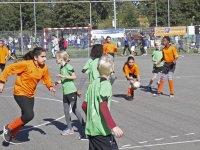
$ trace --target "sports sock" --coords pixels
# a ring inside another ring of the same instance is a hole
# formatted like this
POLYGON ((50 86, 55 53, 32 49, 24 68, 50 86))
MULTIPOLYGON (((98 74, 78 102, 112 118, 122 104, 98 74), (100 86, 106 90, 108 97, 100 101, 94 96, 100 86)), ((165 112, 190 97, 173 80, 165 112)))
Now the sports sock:
POLYGON ((157 93, 159 94, 163 91, 162 90, 164 84, 164 81, 160 81, 160 82, 157 93))
POLYGON ((170 90, 170 94, 174 94, 173 81, 174 80, 168 80, 170 90))
POLYGON ((133 96, 132 95, 132 93, 133 89, 132 88, 128 88, 128 90, 127 97, 133 96))
POLYGON ((17 134, 23 127, 23 125, 22 125, 20 126, 19 126, 12 131, 11 139, 12 138, 14 138, 17 134))
POLYGON ((20 126, 24 125, 24 124, 21 119, 21 117, 18 117, 18 118, 8 125, 8 128, 11 130, 13 130, 20 126))

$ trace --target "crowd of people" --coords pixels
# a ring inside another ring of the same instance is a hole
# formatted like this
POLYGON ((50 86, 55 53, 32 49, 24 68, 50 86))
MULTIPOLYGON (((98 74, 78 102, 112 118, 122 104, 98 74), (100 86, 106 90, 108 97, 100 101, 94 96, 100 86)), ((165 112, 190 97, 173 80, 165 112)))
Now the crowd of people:
MULTIPOLYGON (((6 62, 5 61, 9 54, 8 50, 3 45, 3 40, 0 40, 0 51, 4 53, 0 58, 0 63, 2 71, 0 78, 0 93, 2 93, 7 79, 9 75, 18 74, 14 86, 14 99, 19 106, 22 112, 20 116, 10 123, 4 126, 3 131, 3 137, 5 142, 13 144, 21 144, 21 141, 17 140, 16 135, 24 126, 34 118, 34 112, 33 108, 34 104, 34 96, 36 92, 36 86, 41 79, 51 93, 55 93, 57 84, 62 84, 63 90, 63 104, 67 127, 61 133, 61 135, 70 135, 74 134, 73 126, 71 124, 70 107, 72 108, 72 112, 76 115, 82 127, 82 132, 79 138, 81 140, 89 140, 89 150, 104 149, 118 149, 118 146, 115 137, 119 138, 123 136, 123 132, 116 124, 110 112, 111 101, 113 84, 116 79, 114 68, 114 64, 115 52, 118 51, 116 43, 111 42, 111 37, 107 35, 104 45, 100 44, 94 44, 91 50, 90 58, 83 67, 81 80, 77 88, 74 83, 74 79, 76 79, 76 75, 73 66, 69 65, 70 59, 68 54, 64 49, 60 49, 55 54, 56 62, 61 65, 60 72, 56 75, 59 79, 58 81, 52 82, 48 68, 45 63, 46 59, 46 50, 41 47, 37 47, 23 56, 23 60, 9 65, 5 67, 6 62), (86 115, 86 119, 85 121, 77 109, 77 98, 82 96, 82 87, 88 77, 90 82, 85 95, 85 99, 82 104, 82 108, 86 115)), ((153 67, 153 77, 147 87, 147 90, 151 91, 151 85, 155 79, 158 73, 161 73, 157 92, 153 95, 162 95, 162 88, 164 84, 164 79, 167 74, 170 91, 169 97, 174 97, 174 89, 172 77, 175 70, 176 62, 178 58, 178 54, 176 48, 172 45, 168 36, 164 36, 162 40, 164 47, 161 51, 160 46, 161 42, 156 42, 156 47, 152 55, 153 67)), ((129 82, 128 90, 126 99, 131 102, 134 98, 134 91, 138 89, 134 85, 135 82, 140 82, 140 75, 139 66, 135 60, 131 53, 123 67, 124 76, 129 82)))

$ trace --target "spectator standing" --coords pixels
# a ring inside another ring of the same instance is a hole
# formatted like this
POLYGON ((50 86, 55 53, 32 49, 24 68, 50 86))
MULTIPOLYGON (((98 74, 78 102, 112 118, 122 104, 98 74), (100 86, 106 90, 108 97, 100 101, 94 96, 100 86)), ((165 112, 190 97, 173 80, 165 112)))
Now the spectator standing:
POLYGON ((9 56, 9 51, 7 47, 3 45, 3 40, 0 40, 0 65, 1 73, 4 69, 6 64, 7 57, 9 56))

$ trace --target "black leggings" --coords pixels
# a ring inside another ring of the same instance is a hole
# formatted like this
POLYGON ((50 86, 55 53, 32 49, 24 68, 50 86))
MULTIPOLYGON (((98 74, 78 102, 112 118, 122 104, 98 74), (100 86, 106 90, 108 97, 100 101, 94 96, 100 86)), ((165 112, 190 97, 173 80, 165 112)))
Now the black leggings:
POLYGON ((2 72, 3 72, 3 71, 5 68, 5 64, 1 64, 0 62, 0 68, 2 72))
POLYGON ((21 119, 24 124, 26 124, 34 118, 34 110, 33 112, 34 104, 34 96, 33 98, 29 98, 25 96, 22 96, 14 95, 14 97, 17 103, 21 109, 22 116, 21 119))
POLYGON ((70 112, 70 104, 71 106, 72 112, 75 114, 82 126, 85 126, 85 123, 82 116, 77 109, 77 93, 73 93, 69 94, 63 95, 63 102, 65 117, 67 124, 68 128, 71 129, 72 129, 71 119, 70 112))

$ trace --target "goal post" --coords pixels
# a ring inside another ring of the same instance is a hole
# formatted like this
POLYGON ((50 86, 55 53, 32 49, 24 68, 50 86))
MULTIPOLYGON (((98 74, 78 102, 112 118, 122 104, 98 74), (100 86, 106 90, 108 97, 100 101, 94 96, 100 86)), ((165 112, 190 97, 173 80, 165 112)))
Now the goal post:
POLYGON ((87 56, 88 57, 89 57, 91 41, 92 34, 91 36, 92 27, 63 27, 59 28, 43 28, 43 37, 44 39, 43 46, 46 51, 47 49, 51 51, 51 40, 52 35, 56 35, 58 39, 61 35, 62 35, 68 43, 68 46, 67 51, 70 52, 77 53, 81 53, 78 51, 76 52, 76 50, 86 50, 88 51, 87 56))

